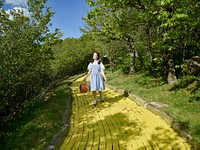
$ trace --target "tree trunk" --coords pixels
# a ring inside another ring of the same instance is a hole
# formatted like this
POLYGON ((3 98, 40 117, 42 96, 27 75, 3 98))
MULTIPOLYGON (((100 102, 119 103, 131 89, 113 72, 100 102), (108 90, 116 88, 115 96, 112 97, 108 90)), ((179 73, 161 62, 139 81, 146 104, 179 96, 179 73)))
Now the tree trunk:
POLYGON ((123 38, 127 43, 129 51, 130 57, 130 74, 133 75, 135 74, 135 57, 136 55, 134 45, 134 41, 130 36, 126 35, 125 38, 123 38))
POLYGON ((130 57, 130 74, 133 75, 135 74, 135 62, 136 52, 134 46, 134 41, 132 37, 128 35, 125 36, 121 38, 121 39, 125 41, 126 41, 126 42, 128 46, 130 57))
POLYGON ((152 64, 153 56, 152 57, 151 46, 151 32, 150 34, 151 30, 151 26, 150 25, 146 31, 147 35, 147 51, 149 54, 149 58, 150 64, 152 64))
POLYGON ((114 63, 112 58, 108 59, 110 60, 110 68, 111 72, 114 72, 114 63))
POLYGON ((133 75, 135 74, 135 53, 134 49, 130 49, 130 53, 129 51, 130 55, 130 74, 133 75))
POLYGON ((169 59, 167 64, 168 72, 168 79, 167 77, 168 83, 169 85, 173 85, 173 84, 177 83, 178 79, 177 81, 177 78, 175 74, 175 70, 174 63, 172 59, 169 59))

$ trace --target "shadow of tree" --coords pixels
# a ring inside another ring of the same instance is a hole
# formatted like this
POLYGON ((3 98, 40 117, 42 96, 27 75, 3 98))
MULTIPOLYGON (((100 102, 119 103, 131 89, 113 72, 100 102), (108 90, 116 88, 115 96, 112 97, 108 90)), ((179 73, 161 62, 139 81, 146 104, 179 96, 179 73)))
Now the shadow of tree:
POLYGON ((147 143, 137 149, 144 149, 144 148, 148 149, 148 147, 154 148, 154 145, 156 142, 156 147, 159 147, 159 149, 164 149, 171 150, 169 149, 173 150, 172 149, 176 150, 189 149, 187 148, 183 145, 178 138, 178 135, 174 135, 175 133, 174 134, 173 130, 166 129, 162 127, 157 127, 155 128, 157 132, 154 133, 150 135, 151 139, 148 139, 148 143, 147 143), (152 144, 153 142, 154 144, 152 144))
POLYGON ((125 114, 121 113, 117 113, 113 115, 110 115, 98 118, 92 118, 90 122, 87 122, 87 124, 84 124, 84 116, 77 124, 73 130, 78 131, 77 133, 74 133, 70 140, 63 146, 65 150, 69 149, 78 148, 83 149, 91 147, 95 147, 96 144, 97 149, 102 149, 102 147, 106 147, 108 149, 121 149, 118 147, 124 147, 122 148, 126 149, 126 142, 127 142, 136 138, 142 134, 142 132, 139 127, 143 125, 138 123, 134 121, 129 121, 128 117, 125 114), (82 143, 85 141, 86 142, 83 147, 82 143))
POLYGON ((110 105, 111 104, 115 103, 123 99, 125 99, 127 98, 122 95, 116 95, 113 97, 108 96, 110 95, 105 95, 106 103, 107 101, 110 105))

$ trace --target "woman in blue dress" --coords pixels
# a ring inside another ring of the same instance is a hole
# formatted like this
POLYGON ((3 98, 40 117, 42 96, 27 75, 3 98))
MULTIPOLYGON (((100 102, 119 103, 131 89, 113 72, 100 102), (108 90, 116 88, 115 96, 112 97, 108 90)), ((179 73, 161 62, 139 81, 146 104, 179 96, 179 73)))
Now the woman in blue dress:
POLYGON ((106 76, 105 78, 105 74, 104 72, 105 68, 103 64, 100 59, 100 54, 97 52, 96 51, 93 55, 93 59, 92 60, 89 64, 87 70, 88 68, 88 72, 84 79, 85 82, 88 77, 90 74, 90 79, 89 90, 92 91, 93 91, 94 101, 93 107, 94 106, 96 106, 97 102, 97 91, 99 92, 100 96, 100 101, 103 103, 104 102, 103 97, 103 90, 105 90, 104 80, 107 81, 106 76))

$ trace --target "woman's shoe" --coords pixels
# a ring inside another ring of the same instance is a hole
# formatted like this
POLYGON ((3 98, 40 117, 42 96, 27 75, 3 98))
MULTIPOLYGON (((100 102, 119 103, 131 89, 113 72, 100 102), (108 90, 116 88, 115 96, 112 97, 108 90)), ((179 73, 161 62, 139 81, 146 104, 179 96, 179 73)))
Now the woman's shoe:
POLYGON ((104 103, 104 100, 101 100, 101 103, 104 103))
POLYGON ((96 104, 93 104, 94 107, 96 107, 96 104))

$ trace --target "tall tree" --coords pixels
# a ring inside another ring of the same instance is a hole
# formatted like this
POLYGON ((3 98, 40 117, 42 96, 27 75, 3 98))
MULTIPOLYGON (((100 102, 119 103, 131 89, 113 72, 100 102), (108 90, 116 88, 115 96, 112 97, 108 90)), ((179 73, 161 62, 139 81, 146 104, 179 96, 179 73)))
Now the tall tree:
POLYGON ((50 61, 53 57, 52 46, 58 42, 61 35, 59 31, 56 28, 55 32, 50 32, 48 28, 50 20, 54 13, 50 9, 49 7, 45 7, 46 0, 39 0, 35 1, 29 0, 28 5, 29 16, 25 16, 23 10, 11 10, 9 15, 4 9, 0 9, 0 58, 1 62, 0 69, 0 92, 1 102, 0 113, 5 115, 11 113, 12 113, 22 105, 25 100, 31 99, 36 96, 45 85, 47 85, 51 78, 49 75, 51 71, 50 68, 50 61))
POLYGON ((130 60, 130 70, 131 74, 135 74, 135 55, 136 53, 134 45, 134 35, 137 29, 137 28, 140 24, 141 23, 136 13, 136 12, 135 8, 131 7, 128 6, 128 2, 126 1, 118 1, 120 2, 110 0, 106 1, 101 0, 97 1, 93 1, 87 0, 89 1, 85 1, 91 6, 95 8, 91 10, 90 10, 87 15, 83 20, 90 26, 89 32, 93 34, 98 35, 105 36, 112 40, 122 40, 126 42, 129 48, 130 60), (134 17, 136 19, 130 19, 134 17))
POLYGON ((198 40, 199 34, 195 32, 198 30, 196 24, 199 24, 199 15, 193 15, 199 13, 195 7, 199 7, 199 2, 189 0, 179 1, 169 0, 171 1, 163 0, 156 3, 159 9, 157 9, 154 13, 156 17, 158 24, 157 39, 153 41, 153 45, 157 50, 157 57, 161 57, 163 61, 166 65, 166 70, 168 78, 168 83, 173 84, 177 82, 177 77, 175 76, 179 74, 175 72, 176 68, 174 67, 179 67, 184 64, 184 59, 190 59, 192 56, 197 55, 199 48, 198 40), (196 35, 191 37, 191 34, 196 35))

